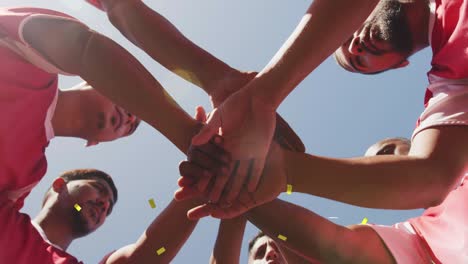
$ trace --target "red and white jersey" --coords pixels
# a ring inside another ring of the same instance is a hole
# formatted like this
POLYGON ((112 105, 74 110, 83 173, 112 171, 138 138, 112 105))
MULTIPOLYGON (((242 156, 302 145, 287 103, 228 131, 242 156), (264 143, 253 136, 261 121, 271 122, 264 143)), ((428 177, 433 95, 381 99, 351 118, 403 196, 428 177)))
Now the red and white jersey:
POLYGON ((12 202, 5 198, 0 200, 0 249, 0 263, 29 264, 83 264, 76 259, 58 247, 50 243, 42 230, 38 225, 33 223, 28 215, 18 212, 12 202))
MULTIPOLYGON (((453 125, 468 125, 468 0, 430 0, 431 10, 429 36, 431 46, 433 51, 432 68, 428 73, 429 83, 424 102, 426 107, 419 119, 413 137, 423 130, 431 127, 453 125)), ((468 263, 468 181, 464 178, 461 185, 449 194, 441 205, 427 209, 420 217, 410 219, 411 224, 431 251, 433 259, 439 263, 461 264, 468 263)), ((467 142, 460 142, 460 144, 467 144, 467 142)))
POLYGON ((57 85, 58 73, 63 73, 41 56, 24 41, 23 28, 27 23, 36 17, 52 16, 69 17, 54 11, 30 8, 0 8, 0 120, 0 186, 0 263, 31 264, 79 264, 77 260, 59 248, 50 244, 40 228, 33 225, 29 216, 19 212, 25 198, 46 172, 47 164, 44 152, 50 140, 54 135, 51 123, 56 104, 58 89, 57 85))
POLYGON ((442 204, 426 209, 422 216, 408 220, 427 245, 433 255, 433 259, 438 261, 438 263, 463 264, 468 263, 468 179, 464 178, 461 185, 449 194, 442 204))
POLYGON ((0 8, 0 115, 2 122, 0 122, 0 196, 5 196, 10 200, 16 203, 16 208, 21 208, 25 198, 44 175, 47 168, 47 162, 44 152, 50 140, 54 135, 51 122, 56 103, 58 90, 58 73, 63 73, 41 56, 24 41, 23 28, 28 22, 37 17, 52 16, 69 17, 54 11, 31 8, 0 8))
POLYGON ((468 6, 468 2, 464 0, 430 0, 432 10, 430 18, 430 30, 429 41, 433 51, 432 68, 428 74, 448 79, 461 79, 468 78, 468 62, 467 64, 468 54, 467 44, 468 36, 468 14, 467 10, 468 6))

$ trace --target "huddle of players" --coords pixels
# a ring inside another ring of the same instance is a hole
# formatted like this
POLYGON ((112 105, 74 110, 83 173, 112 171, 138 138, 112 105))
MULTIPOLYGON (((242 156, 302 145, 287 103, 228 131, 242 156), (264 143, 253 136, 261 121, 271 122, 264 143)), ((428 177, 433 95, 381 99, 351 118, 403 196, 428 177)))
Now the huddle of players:
POLYGON ((258 74, 242 72, 232 68, 185 38, 172 24, 138 0, 88 0, 95 6, 107 12, 110 20, 126 37, 164 66, 192 81, 210 95, 215 108, 207 120, 203 109, 197 109, 195 120, 177 106, 160 85, 132 55, 109 39, 71 17, 55 11, 32 8, 2 8, 0 14, 0 105, 3 122, 0 126, 2 156, 0 186, 0 225, 4 227, 0 242, 9 252, 0 252, 0 263, 80 263, 65 251, 74 239, 90 233, 102 225, 117 200, 117 191, 110 176, 98 170, 73 170, 56 179, 46 194, 41 212, 34 220, 19 212, 25 198, 46 172, 47 165, 44 150, 53 136, 70 136, 82 138, 92 145, 133 134, 141 119, 163 134, 189 157, 180 167, 179 189, 174 200, 153 222, 136 242, 105 255, 101 263, 167 263, 175 256, 196 225, 196 219, 208 215, 232 220, 222 220, 211 262, 237 263, 242 235, 234 226, 244 226, 247 219, 266 233, 253 241, 248 263, 272 260, 277 263, 465 263, 468 259, 464 234, 466 229, 465 180, 468 134, 465 126, 468 122, 466 78, 465 19, 466 1, 387 0, 339 1, 314 1, 294 32, 268 65, 258 74), (302 142, 275 110, 299 82, 333 52, 338 63, 347 70, 364 73, 376 73, 408 65, 407 57, 430 45, 433 51, 424 111, 421 115, 411 140, 395 139, 384 140, 371 147, 366 158, 334 159, 306 154, 302 142), (422 216, 391 226, 370 225, 345 227, 336 225, 301 207, 276 199, 291 182, 296 191, 372 208, 399 209, 427 208, 422 216), (87 81, 71 90, 58 91, 58 74, 78 75, 87 81), (279 210, 293 216, 292 221, 309 224, 298 231, 274 216, 279 210), (287 234, 287 242, 277 238, 278 229, 287 234), (154 254, 154 247, 167 250, 161 255, 154 254), (222 138, 216 135, 219 127, 223 128, 222 138), (74 207, 75 203, 82 207, 79 213, 74 207))

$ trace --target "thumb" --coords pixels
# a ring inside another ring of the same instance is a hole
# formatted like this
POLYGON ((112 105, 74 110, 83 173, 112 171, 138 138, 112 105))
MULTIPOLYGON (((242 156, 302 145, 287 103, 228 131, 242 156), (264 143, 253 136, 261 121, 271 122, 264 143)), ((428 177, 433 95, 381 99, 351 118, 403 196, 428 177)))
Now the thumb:
POLYGON ((197 106, 199 107, 196 107, 195 119, 200 122, 205 123, 207 119, 206 115, 206 111, 205 110, 202 106, 197 106))
POLYGON ((208 143, 211 138, 215 135, 217 135, 218 130, 219 132, 219 127, 221 127, 220 117, 217 111, 215 109, 213 113, 207 121, 207 125, 203 126, 199 133, 192 138, 192 144, 196 146, 202 145, 208 143))

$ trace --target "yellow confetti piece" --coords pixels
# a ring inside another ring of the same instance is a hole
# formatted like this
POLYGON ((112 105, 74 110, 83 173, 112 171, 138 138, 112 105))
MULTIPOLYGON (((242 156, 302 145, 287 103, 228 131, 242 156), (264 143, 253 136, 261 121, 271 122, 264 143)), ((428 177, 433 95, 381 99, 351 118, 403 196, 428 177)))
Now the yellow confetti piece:
POLYGON ((82 208, 81 207, 80 205, 76 204, 74 206, 77 211, 80 212, 82 208))
POLYGON ((288 240, 286 239, 288 238, 284 236, 280 234, 279 233, 278 238, 284 241, 288 240))
POLYGON ((164 253, 166 251, 164 247, 161 247, 161 248, 157 250, 157 254, 160 255, 164 253))
POLYGON ((293 186, 291 184, 287 184, 287 194, 290 194, 288 195, 292 194, 292 192, 293 186))
POLYGON ((368 220, 368 218, 366 217, 364 218, 363 219, 361 223, 363 225, 367 224, 368 220))
POLYGON ((152 209, 153 207, 153 209, 156 208, 156 203, 155 205, 154 199, 149 199, 149 201, 148 201, 152 209))

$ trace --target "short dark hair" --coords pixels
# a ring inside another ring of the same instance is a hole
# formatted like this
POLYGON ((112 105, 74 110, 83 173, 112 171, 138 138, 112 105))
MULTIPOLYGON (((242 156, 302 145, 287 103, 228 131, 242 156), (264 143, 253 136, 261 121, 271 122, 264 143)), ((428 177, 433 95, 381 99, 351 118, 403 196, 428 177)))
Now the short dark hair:
MULTIPOLYGON (((74 170, 66 171, 59 176, 59 178, 62 178, 66 183, 77 180, 98 179, 104 180, 109 186, 113 192, 114 204, 117 202, 118 196, 118 192, 116 187, 110 175, 102 171, 95 169, 76 169, 74 170)), ((49 190, 53 187, 49 187, 44 197, 42 205, 43 207, 48 197, 49 190)))
POLYGON ((266 235, 263 231, 259 231, 257 235, 249 241, 248 247, 248 251, 250 255, 252 249, 254 245, 258 239, 264 236, 266 236, 266 235))

